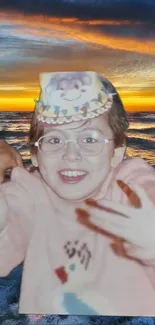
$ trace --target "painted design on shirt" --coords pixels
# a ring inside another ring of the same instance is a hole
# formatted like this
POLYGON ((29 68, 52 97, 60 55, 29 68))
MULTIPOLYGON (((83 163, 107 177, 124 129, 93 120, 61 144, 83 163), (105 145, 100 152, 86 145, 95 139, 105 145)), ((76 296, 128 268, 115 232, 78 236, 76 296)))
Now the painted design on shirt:
POLYGON ((87 270, 89 265, 90 260, 92 256, 92 255, 89 249, 88 248, 87 243, 80 244, 78 240, 76 240, 72 242, 71 241, 67 241, 67 242, 64 246, 65 253, 66 253, 69 259, 71 259, 76 256, 77 256, 81 264, 84 266, 85 270, 87 270))
MULTIPOLYGON (((95 315, 99 315, 89 304, 80 297, 77 291, 77 288, 79 288, 78 281, 79 279, 80 281, 80 274, 82 278, 82 273, 78 274, 78 279, 76 277, 76 272, 80 273, 79 272, 77 265, 74 263, 70 263, 67 268, 63 266, 61 267, 56 269, 55 272, 57 276, 61 282, 63 286, 59 292, 62 306, 62 310, 65 310, 67 314, 95 315), (74 286, 74 280, 75 282, 75 289, 74 286), (75 277, 74 275, 75 272, 75 277)), ((82 271, 86 272, 85 270, 82 271)), ((79 262, 79 260, 76 261, 79 262)))
POLYGON ((90 250, 86 242, 81 242, 77 240, 71 241, 68 240, 63 247, 65 253, 67 257, 67 264, 58 266, 55 270, 55 273, 60 282, 60 284, 55 289, 53 293, 53 304, 58 314, 79 315, 101 315, 105 312, 110 314, 113 310, 113 308, 108 300, 104 295, 99 293, 94 287, 90 278, 88 270, 91 266, 90 262, 92 257, 90 250))
POLYGON ((74 263, 69 264, 56 269, 55 272, 61 283, 54 291, 54 300, 53 302, 58 314, 79 315, 103 315, 104 313, 108 314, 114 313, 114 309, 110 301, 104 295, 99 293, 94 287, 89 286, 86 280, 88 276, 87 272, 79 262, 79 260, 75 257, 74 263), (83 281, 81 286, 81 280, 83 281))
POLYGON ((88 276, 87 271, 92 255, 88 247, 87 243, 81 243, 77 240, 73 241, 67 241, 63 247, 66 254, 68 258, 68 263, 64 266, 59 267, 55 270, 55 274, 56 274, 61 283, 60 287, 58 287, 55 293, 56 302, 61 306, 61 310, 64 311, 68 314, 72 314, 95 315, 99 315, 87 300, 84 295, 82 298, 81 294, 83 290, 83 284, 85 284, 85 280, 88 276), (57 299, 59 295, 60 299, 57 299))
POLYGON ((75 293, 73 293, 67 292, 69 293, 64 293, 64 298, 63 305, 65 309, 66 309, 69 314, 73 314, 90 315, 100 315, 97 312, 86 303, 79 298, 75 293))

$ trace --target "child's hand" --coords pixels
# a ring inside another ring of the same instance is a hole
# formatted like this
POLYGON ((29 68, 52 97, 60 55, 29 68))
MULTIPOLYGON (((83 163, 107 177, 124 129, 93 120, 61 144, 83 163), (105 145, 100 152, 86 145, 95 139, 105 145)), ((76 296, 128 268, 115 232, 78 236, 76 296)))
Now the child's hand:
MULTIPOLYGON (((100 229, 112 235, 122 238, 126 242, 122 242, 127 256, 140 260, 144 263, 149 264, 155 265, 155 206, 148 197, 145 192, 141 187, 133 185, 132 187, 133 193, 137 193, 139 197, 141 203, 141 207, 139 208, 123 205, 110 201, 104 201, 104 205, 100 206, 95 202, 87 200, 87 204, 85 212, 85 217, 87 216, 87 221, 84 217, 83 223, 86 223, 96 228, 97 232, 100 229)), ((78 217, 81 213, 79 208, 77 210, 78 217)), ((81 217, 79 221, 82 221, 81 217)))
POLYGON ((0 194, 0 232, 4 229, 7 223, 7 213, 8 209, 7 204, 5 197, 1 191, 0 194))

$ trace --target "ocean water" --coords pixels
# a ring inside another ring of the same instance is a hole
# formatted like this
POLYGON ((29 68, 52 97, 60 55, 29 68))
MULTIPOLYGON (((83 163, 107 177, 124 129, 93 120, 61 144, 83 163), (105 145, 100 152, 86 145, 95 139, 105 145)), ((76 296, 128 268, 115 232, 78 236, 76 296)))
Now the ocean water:
MULTIPOLYGON (((129 157, 139 157, 143 158, 155 167, 155 112, 151 113, 136 113, 128 114, 128 118, 130 123, 129 129, 127 135, 127 144, 128 146, 127 153, 129 157)), ((31 113, 20 113, 0 112, 0 138, 6 137, 4 138, 21 153, 25 166, 31 165, 28 144, 28 134, 30 126, 31 113)))
MULTIPOLYGON (((84 325, 88 324, 93 325, 113 325, 114 323, 118 324, 129 325, 148 324, 152 325, 155 324, 155 318, 127 317, 107 317, 89 316, 91 317, 83 316, 57 316, 59 315, 51 316, 44 316, 40 317, 32 315, 27 316, 25 315, 18 315, 18 304, 20 287, 22 270, 22 264, 15 269, 5 278, 0 278, 0 325, 12 325, 16 324, 23 325, 38 324, 43 325, 50 324, 54 325, 58 324, 65 325, 84 325)), ((143 158, 147 161, 155 168, 155 112, 152 113, 134 113, 128 115, 130 126, 127 135, 127 144, 128 146, 127 153, 129 157, 139 157, 143 158)), ((27 167, 31 165, 28 143, 28 135, 31 117, 31 113, 12 113, 0 112, 0 138, 4 138, 21 153, 25 166, 27 167)))

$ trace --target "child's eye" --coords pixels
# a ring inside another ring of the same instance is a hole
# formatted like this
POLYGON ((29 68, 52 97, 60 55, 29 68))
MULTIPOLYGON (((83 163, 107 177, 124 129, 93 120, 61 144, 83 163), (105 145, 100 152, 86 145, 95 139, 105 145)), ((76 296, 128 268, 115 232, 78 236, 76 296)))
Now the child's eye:
POLYGON ((96 143, 97 141, 98 140, 92 137, 87 137, 82 141, 85 143, 96 143))
POLYGON ((49 142, 52 144, 58 144, 62 142, 60 138, 58 137, 54 137, 50 139, 49 139, 48 143, 49 142))

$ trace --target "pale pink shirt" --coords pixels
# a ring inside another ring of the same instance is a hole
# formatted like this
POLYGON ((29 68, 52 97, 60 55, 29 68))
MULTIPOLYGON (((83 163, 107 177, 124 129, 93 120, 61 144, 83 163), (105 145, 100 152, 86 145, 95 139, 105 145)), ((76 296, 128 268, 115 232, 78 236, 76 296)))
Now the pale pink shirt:
MULTIPOLYGON (((146 267, 135 261, 117 256, 110 247, 111 239, 89 230, 78 223, 74 211, 54 194, 41 178, 38 172, 32 174, 18 167, 13 169, 10 182, 1 185, 1 190, 5 195, 8 205, 8 226, 0 233, 0 276, 5 276, 20 263, 24 261, 19 308, 19 313, 42 314, 80 314, 146 316, 155 316, 155 271, 153 267, 146 267)), ((155 171, 143 159, 135 158, 133 159, 124 159, 117 169, 111 170, 97 198, 101 204, 103 199, 110 200, 124 204, 128 204, 127 197, 117 185, 116 180, 120 179, 129 184, 133 182, 141 185, 155 203, 155 171)))

